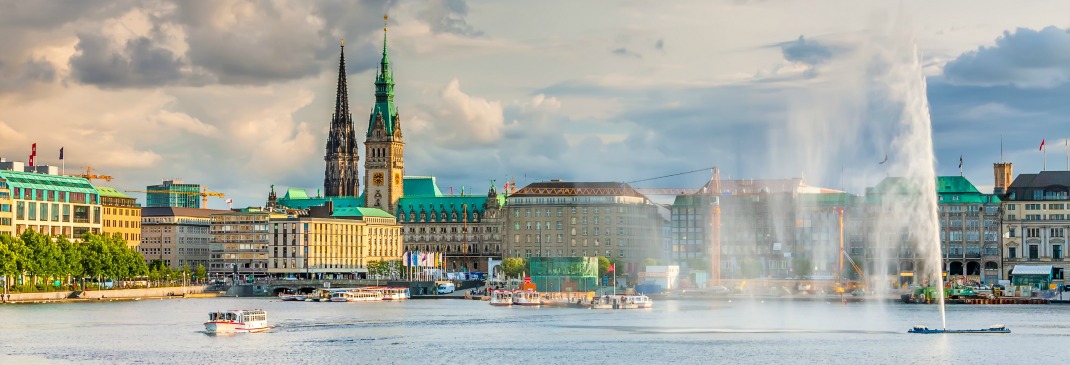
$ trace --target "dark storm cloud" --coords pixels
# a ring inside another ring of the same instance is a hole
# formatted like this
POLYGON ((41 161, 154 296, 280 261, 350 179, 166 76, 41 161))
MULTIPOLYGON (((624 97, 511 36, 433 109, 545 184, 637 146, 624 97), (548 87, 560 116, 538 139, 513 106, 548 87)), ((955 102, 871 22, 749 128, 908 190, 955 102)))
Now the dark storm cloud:
POLYGON ((971 85, 1015 85, 1021 87, 1049 87, 1062 84, 1070 81, 1070 34, 1067 30, 1051 26, 1038 31, 1021 27, 1012 32, 1006 31, 997 39, 994 46, 981 46, 977 50, 965 53, 947 63, 943 72, 951 83, 971 85))
POLYGON ((128 1, 111 1, 98 3, 89 1, 71 0, 41 1, 14 1, 0 1, 0 27, 6 28, 28 30, 40 30, 47 31, 71 22, 82 20, 104 18, 114 14, 116 10, 128 7, 132 3, 128 1))
POLYGON ((795 62, 799 62, 811 65, 816 65, 824 62, 830 59, 833 54, 833 50, 829 47, 817 42, 811 40, 807 40, 801 35, 796 41, 781 43, 780 45, 784 58, 789 61, 795 62))
POLYGON ((144 37, 139 37, 129 40, 120 51, 109 50, 108 40, 101 35, 86 33, 78 33, 78 42, 75 47, 77 54, 70 59, 72 77, 82 83, 108 88, 158 86, 174 83, 185 76, 182 70, 183 62, 179 57, 169 50, 155 46, 152 41, 144 37))
POLYGON ((467 23, 466 17, 468 13, 468 6, 465 0, 434 0, 429 2, 425 8, 419 12, 419 18, 429 24, 431 29, 435 33, 452 33, 472 37, 482 36, 484 33, 476 29, 467 23))

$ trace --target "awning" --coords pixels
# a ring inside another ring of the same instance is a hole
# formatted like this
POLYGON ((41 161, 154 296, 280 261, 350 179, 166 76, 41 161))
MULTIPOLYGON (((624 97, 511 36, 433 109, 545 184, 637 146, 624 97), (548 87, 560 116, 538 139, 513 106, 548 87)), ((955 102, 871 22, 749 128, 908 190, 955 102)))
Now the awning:
POLYGON ((1051 275, 1053 267, 1052 265, 1016 265, 1013 269, 1011 275, 1051 275))

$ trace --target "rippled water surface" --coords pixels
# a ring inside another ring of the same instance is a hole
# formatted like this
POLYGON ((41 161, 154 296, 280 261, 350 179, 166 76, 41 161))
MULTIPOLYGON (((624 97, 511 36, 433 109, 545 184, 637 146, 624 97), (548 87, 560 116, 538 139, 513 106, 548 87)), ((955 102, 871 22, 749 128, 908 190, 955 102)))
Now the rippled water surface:
POLYGON ((0 364, 69 363, 319 363, 499 363, 503 364, 622 363, 656 364, 673 363, 864 363, 868 364, 995 363, 1054 363, 1070 351, 1070 306, 1048 305, 984 306, 948 306, 948 327, 959 329, 983 328, 996 323, 1007 324, 1013 334, 958 335, 912 335, 904 332, 917 323, 939 328, 939 315, 934 306, 890 304, 884 305, 770 301, 657 301, 653 310, 606 311, 557 308, 497 308, 475 300, 412 300, 405 302, 359 303, 324 303, 280 302, 274 299, 222 298, 0 306, 0 364), (264 308, 275 328, 266 333, 219 336, 204 335, 202 323, 211 309, 264 308))

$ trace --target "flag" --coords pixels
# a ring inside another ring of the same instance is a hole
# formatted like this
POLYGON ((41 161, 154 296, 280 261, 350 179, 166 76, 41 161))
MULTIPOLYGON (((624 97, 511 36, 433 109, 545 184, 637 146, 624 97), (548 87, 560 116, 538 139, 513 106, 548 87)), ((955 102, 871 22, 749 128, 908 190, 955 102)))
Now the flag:
POLYGON ((1042 142, 1041 142, 1039 150, 1043 151, 1045 143, 1045 139, 1042 139, 1042 142))
POLYGON ((963 157, 964 156, 960 155, 959 168, 961 169, 963 165, 963 157))
POLYGON ((610 272, 614 272, 615 270, 615 264, 611 264, 611 265, 607 271, 607 273, 610 272))
POLYGON ((888 157, 887 153, 884 157, 884 159, 880 162, 879 163, 879 164, 883 164, 887 162, 888 161, 888 157))
POLYGON ((226 199, 225 202, 227 204, 231 204, 233 203, 232 199, 226 199))
POLYGON ((59 152, 59 160, 63 160, 64 158, 64 149, 62 146, 59 152))

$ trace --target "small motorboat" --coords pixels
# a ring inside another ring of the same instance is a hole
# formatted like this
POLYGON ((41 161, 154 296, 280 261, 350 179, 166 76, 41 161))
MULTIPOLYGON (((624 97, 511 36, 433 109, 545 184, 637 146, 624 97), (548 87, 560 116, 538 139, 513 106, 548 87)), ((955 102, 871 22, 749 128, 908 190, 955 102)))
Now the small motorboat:
POLYGON ((910 329, 907 333, 926 334, 955 333, 978 334, 985 334, 1008 333, 1012 332, 1004 326, 1006 325, 999 324, 993 325, 986 329, 966 330, 931 329, 928 328, 922 325, 917 325, 910 329))

